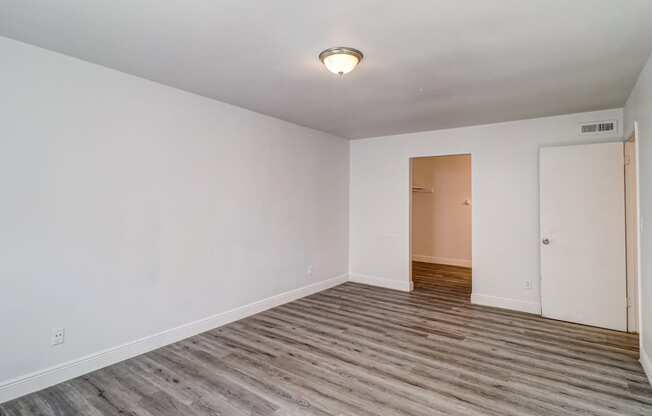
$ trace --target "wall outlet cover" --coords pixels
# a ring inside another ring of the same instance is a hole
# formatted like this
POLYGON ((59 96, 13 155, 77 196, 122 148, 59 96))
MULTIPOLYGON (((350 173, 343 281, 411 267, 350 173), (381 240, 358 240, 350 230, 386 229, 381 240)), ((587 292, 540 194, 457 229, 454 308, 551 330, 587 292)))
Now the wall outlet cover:
POLYGON ((65 328, 56 328, 52 330, 52 337, 51 344, 54 346, 63 344, 65 339, 65 328))

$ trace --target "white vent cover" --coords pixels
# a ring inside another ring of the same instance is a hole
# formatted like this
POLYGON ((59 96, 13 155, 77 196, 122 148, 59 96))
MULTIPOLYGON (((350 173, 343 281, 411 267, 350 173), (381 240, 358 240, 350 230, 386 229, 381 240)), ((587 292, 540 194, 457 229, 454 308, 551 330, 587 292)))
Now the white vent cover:
POLYGON ((612 133, 616 131, 617 124, 617 120, 608 120, 606 121, 592 122, 588 123, 584 123, 580 125, 580 135, 596 135, 612 133))

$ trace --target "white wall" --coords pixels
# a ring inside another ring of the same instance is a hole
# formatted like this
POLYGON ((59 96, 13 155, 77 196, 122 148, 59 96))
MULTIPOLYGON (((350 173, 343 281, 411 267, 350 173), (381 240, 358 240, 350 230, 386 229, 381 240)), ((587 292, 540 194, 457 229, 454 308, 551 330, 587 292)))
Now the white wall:
POLYGON ((450 155, 452 156, 416 158, 412 159, 412 186, 421 186, 425 188, 422 192, 412 191, 412 238, 411 251, 413 260, 433 263, 467 267, 471 267, 471 206, 464 203, 471 200, 471 157, 467 155, 450 155))
MULTIPOLYGON (((93 368, 98 351, 104 364, 226 320, 223 312, 312 284, 303 294, 346 279, 348 263, 348 216, 349 144, 346 140, 0 37, 0 256, 0 402, 42 384, 33 380, 45 374, 48 382, 60 381, 50 370, 69 376, 93 368), (52 328, 66 327, 65 345, 50 347, 52 328), (110 349, 158 333, 156 341, 144 341, 121 354, 110 349), (198 326, 178 327, 210 316, 198 326), (85 364, 71 367, 82 356, 85 364), (313 275, 307 275, 308 265, 313 265, 313 275), (64 368, 50 368, 65 362, 64 368)), ((227 317, 237 317, 268 304, 256 304, 248 309, 239 309, 227 317)))
POLYGON ((641 73, 641 74, 626 104, 624 112, 625 119, 624 132, 627 137, 634 129, 635 120, 638 125, 639 196, 640 213, 640 223, 642 227, 639 252, 641 281, 641 303, 640 307, 641 319, 641 338, 642 344, 641 359, 649 375, 652 379, 652 232, 650 226, 652 222, 652 70, 652 56, 641 73))
POLYGON ((350 220, 350 271, 352 279, 406 290, 409 289, 409 199, 409 161, 410 157, 472 153, 472 232, 473 302, 540 313, 539 275, 539 217, 538 150, 543 146, 621 139, 621 131, 609 137, 584 139, 578 135, 578 123, 606 119, 617 119, 622 126, 622 109, 444 130, 352 141, 351 147, 350 220), (534 285, 530 291, 525 288, 525 280, 531 280, 534 285))

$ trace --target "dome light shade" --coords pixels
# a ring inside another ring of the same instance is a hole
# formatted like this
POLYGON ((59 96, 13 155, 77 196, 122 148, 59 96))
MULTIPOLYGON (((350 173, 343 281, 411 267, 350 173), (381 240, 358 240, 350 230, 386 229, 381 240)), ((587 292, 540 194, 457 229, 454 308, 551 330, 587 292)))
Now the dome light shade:
POLYGON ((363 53, 356 49, 345 47, 337 47, 328 49, 320 53, 319 58, 329 71, 335 74, 342 76, 352 71, 358 64, 363 59, 363 53))

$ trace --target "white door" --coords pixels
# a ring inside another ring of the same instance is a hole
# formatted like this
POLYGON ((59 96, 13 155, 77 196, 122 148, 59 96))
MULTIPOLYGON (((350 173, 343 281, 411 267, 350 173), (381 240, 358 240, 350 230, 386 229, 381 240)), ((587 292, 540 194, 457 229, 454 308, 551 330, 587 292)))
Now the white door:
POLYGON ((542 312, 545 317, 623 331, 627 330, 624 167, 623 142, 542 148, 540 154, 541 276, 542 312))

